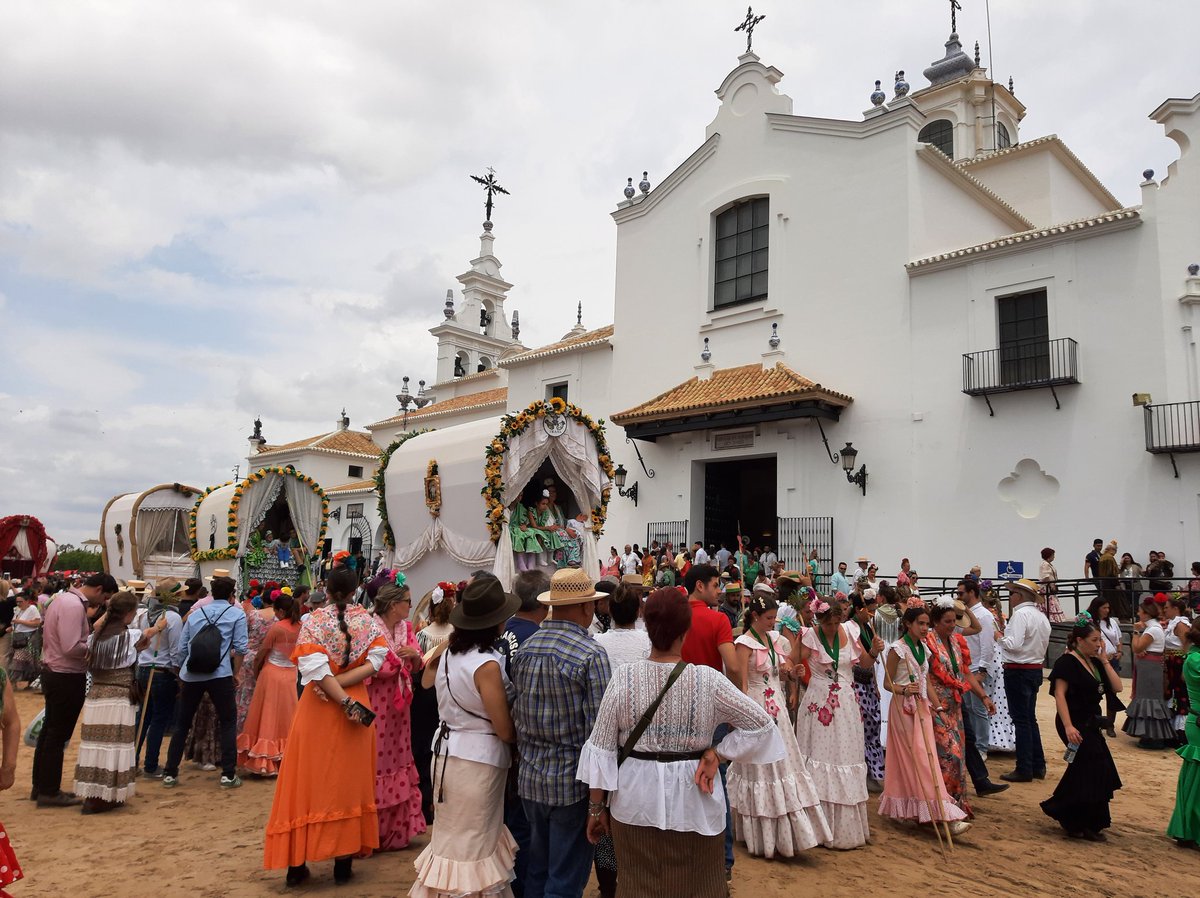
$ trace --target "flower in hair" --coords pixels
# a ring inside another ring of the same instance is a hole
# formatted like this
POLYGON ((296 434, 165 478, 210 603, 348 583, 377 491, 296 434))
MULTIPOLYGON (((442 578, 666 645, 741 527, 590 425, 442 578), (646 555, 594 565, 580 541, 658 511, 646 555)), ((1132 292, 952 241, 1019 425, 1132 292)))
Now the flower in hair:
POLYGON ((818 615, 826 613, 830 610, 830 605, 824 600, 818 597, 812 602, 811 607, 812 612, 818 615))
POLYGON ((1074 627, 1081 627, 1090 624, 1092 621, 1092 617, 1090 613, 1085 610, 1078 615, 1074 623, 1074 627))
POLYGON ((396 571, 395 573, 394 584, 398 587, 406 587, 406 575, 401 571, 396 571))
POLYGON ((847 597, 846 593, 840 590, 838 590, 833 597, 835 600, 842 601, 846 601, 847 597))
POLYGON ((1168 601, 1168 597, 1165 593, 1159 592, 1154 595, 1153 600, 1156 604, 1165 605, 1168 601))
POLYGON ((923 600, 919 597, 913 596, 908 599, 906 603, 906 608, 911 609, 920 609, 924 610, 926 606, 923 600))
POLYGON ((437 606, 445 599, 445 591, 440 584, 434 588, 431 594, 431 606, 437 606))

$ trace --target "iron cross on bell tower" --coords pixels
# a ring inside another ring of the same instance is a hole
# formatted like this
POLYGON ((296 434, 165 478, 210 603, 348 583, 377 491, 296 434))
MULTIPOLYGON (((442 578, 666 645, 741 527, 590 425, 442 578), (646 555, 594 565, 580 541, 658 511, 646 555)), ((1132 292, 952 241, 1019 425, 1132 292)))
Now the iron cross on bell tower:
POLYGON ((951 9, 952 27, 952 33, 957 34, 957 20, 956 22, 957 11, 961 11, 963 8, 959 0, 949 0, 951 9))
POLYGON ((746 17, 734 30, 737 32, 745 31, 747 38, 747 47, 746 52, 750 54, 752 44, 753 30, 760 22, 766 18, 765 14, 756 16, 753 14, 752 7, 748 7, 746 17))
POLYGON ((486 194, 485 213, 485 229, 491 231, 491 218, 495 194, 509 195, 509 192, 496 181, 493 167, 488 167, 486 177, 471 175, 472 179, 485 188, 486 194))

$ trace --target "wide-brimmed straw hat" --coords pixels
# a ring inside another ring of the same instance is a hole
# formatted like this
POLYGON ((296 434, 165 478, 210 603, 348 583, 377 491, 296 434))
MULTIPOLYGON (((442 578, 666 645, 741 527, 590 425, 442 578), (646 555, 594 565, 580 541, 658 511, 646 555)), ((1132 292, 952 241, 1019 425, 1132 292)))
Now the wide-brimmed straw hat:
POLYGON ((508 620, 520 608, 520 600, 517 596, 505 593, 499 580, 493 577, 481 577, 468 584, 459 597, 459 601, 452 610, 449 617, 449 623, 457 629, 470 630, 484 630, 495 626, 508 620))
POLYGON ((537 600, 542 604, 553 607, 577 604, 595 600, 603 594, 597 592, 590 576, 581 568, 563 568, 552 574, 550 590, 539 595, 537 600))
POLYGON ((1017 593, 1022 593, 1027 594, 1028 598, 1035 600, 1039 598, 1038 584, 1032 580, 1026 579, 1022 579, 1014 581, 1009 581, 1007 585, 1010 591, 1010 595, 1017 593))
POLYGON ((231 571, 227 569, 214 569, 210 575, 206 579, 210 584, 215 580, 221 578, 231 578, 231 571))
POLYGON ((627 588, 633 588, 642 589, 646 588, 644 582, 642 575, 638 574, 623 574, 620 582, 627 588))
POLYGON ((787 580, 795 583, 799 583, 803 574, 797 570, 785 570, 776 575, 776 580, 787 580))

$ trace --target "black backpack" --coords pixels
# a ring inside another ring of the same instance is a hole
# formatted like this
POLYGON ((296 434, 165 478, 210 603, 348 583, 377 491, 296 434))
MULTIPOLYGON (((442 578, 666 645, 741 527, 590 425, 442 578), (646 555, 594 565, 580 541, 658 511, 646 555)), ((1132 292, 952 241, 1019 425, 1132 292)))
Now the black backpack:
POLYGON ((196 674, 210 674, 216 671, 223 661, 226 653, 222 651, 222 635, 217 624, 223 616, 232 606, 227 605, 214 621, 202 612, 206 609, 196 611, 204 617, 206 622, 192 638, 189 644, 189 649, 186 665, 188 672, 196 674))

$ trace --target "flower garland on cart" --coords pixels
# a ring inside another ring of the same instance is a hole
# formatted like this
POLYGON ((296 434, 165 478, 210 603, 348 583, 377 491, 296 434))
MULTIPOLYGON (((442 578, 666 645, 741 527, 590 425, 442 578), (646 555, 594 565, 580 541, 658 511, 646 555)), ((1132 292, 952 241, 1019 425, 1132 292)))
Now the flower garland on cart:
MULTIPOLYGON (((485 449, 485 486, 480 490, 485 499, 485 516, 492 542, 498 542, 505 522, 504 486, 501 470, 510 439, 522 433, 538 420, 551 416, 564 417, 578 422, 586 427, 596 442, 599 463, 610 483, 614 475, 614 468, 607 444, 603 419, 594 419, 576 406, 556 396, 548 400, 536 400, 520 413, 505 415, 502 419, 501 430, 485 449)), ((606 521, 611 489, 607 486, 602 490, 600 503, 591 509, 590 517, 593 536, 601 535, 606 521)))
POLYGON ((396 549, 395 538, 388 516, 385 498, 386 469, 394 452, 410 439, 420 434, 432 431, 434 428, 419 429, 403 433, 393 440, 381 454, 378 468, 374 478, 375 490, 377 498, 377 511, 381 520, 384 546, 388 549, 396 549))
POLYGON ((189 514, 189 540, 192 559, 199 562, 232 559, 237 557, 238 547, 238 512, 244 492, 250 486, 270 474, 292 477, 313 489, 321 499, 322 522, 317 542, 318 546, 323 542, 326 534, 329 502, 324 490, 311 476, 301 473, 290 465, 286 467, 272 466, 262 468, 252 473, 237 485, 230 500, 227 516, 227 545, 222 548, 200 551, 197 540, 197 521, 200 505, 206 497, 217 489, 230 485, 231 481, 219 486, 210 487, 201 494, 189 514))

